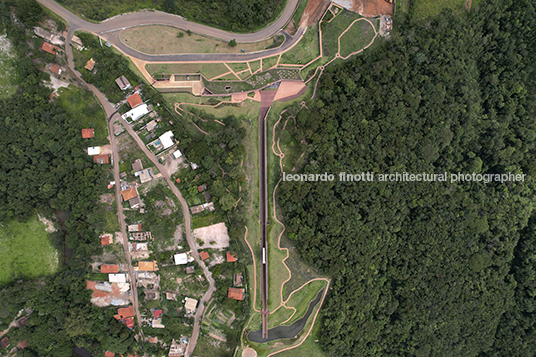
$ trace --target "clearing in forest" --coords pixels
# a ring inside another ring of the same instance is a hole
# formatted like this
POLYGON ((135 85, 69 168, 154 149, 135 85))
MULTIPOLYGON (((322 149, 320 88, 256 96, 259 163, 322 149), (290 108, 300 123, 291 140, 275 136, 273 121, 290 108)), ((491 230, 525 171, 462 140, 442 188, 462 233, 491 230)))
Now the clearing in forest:
POLYGON ((14 62, 14 56, 12 52, 12 45, 6 34, 0 35, 0 98, 5 98, 13 94, 16 90, 16 78, 14 62))
POLYGON ((25 222, 21 223, 14 219, 7 222, 3 222, 0 228, 0 285, 19 278, 35 278, 48 275, 57 272, 59 261, 59 253, 52 245, 49 234, 46 231, 47 226, 38 219, 37 215, 33 215, 25 222))

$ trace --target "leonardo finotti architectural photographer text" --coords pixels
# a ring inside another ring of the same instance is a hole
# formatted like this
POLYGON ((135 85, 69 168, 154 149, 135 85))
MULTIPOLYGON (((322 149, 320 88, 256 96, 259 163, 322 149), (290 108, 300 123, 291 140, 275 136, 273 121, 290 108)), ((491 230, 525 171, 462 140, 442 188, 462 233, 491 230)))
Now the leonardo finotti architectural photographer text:
POLYGON ((341 172, 337 174, 329 174, 326 172, 322 174, 288 174, 283 171, 283 181, 315 182, 320 181, 334 181, 337 179, 341 182, 448 182, 452 183, 465 182, 482 182, 485 184, 492 182, 498 182, 502 183, 509 182, 525 181, 527 175, 510 173, 496 174, 464 173, 450 173, 446 172, 440 173, 421 173, 415 174, 406 172, 398 173, 384 173, 386 174, 367 172, 363 172, 356 174, 341 172))

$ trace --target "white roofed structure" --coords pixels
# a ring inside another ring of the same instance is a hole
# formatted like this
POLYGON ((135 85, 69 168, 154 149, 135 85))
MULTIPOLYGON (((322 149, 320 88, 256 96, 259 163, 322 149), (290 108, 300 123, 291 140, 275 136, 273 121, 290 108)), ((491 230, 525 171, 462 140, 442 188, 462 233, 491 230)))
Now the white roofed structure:
POLYGON ((174 257, 175 265, 182 265, 187 264, 188 260, 187 254, 185 253, 181 253, 179 254, 175 254, 174 257))
POLYGON ((99 155, 101 152, 101 148, 99 147, 88 147, 88 155, 92 156, 97 155, 99 155))
POLYGON ((181 157, 182 155, 181 151, 180 150, 176 150, 173 154, 174 158, 177 159, 181 157))
POLYGON ((174 136, 172 131, 168 131, 160 136, 159 139, 161 142, 164 148, 165 149, 166 149, 174 145, 172 138, 174 136))
POLYGON ((148 109, 148 105, 144 103, 144 104, 139 105, 122 115, 123 120, 124 118, 126 121, 128 117, 130 120, 134 121, 142 117, 151 111, 148 109))
POLYGON ((126 274, 124 273, 119 273, 117 274, 109 274, 109 282, 112 283, 126 283, 126 274))

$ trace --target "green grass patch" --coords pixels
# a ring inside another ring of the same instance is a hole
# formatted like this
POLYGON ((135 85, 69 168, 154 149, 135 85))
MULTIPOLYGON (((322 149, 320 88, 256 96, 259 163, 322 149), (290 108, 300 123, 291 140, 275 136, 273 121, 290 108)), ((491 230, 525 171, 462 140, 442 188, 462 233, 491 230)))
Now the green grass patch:
POLYGON ((262 59, 262 70, 265 71, 276 65, 279 55, 278 55, 271 57, 262 59))
POLYGON ((355 20, 362 17, 361 15, 354 13, 344 9, 328 24, 327 23, 323 23, 322 43, 323 47, 323 55, 327 57, 332 57, 337 53, 338 49, 338 39, 342 32, 355 20))
POLYGON ((341 51, 340 53, 342 57, 345 57, 352 53, 362 49, 370 43, 374 37, 374 30, 370 24, 366 21, 362 20, 354 23, 347 32, 343 34, 340 41, 341 43, 341 51))
POLYGON ((249 62, 250 68, 251 68, 251 72, 253 73, 258 70, 260 69, 260 60, 255 60, 257 61, 253 61, 249 62))
POLYGON ((298 27, 302 16, 308 2, 307 0, 300 0, 293 15, 293 18, 296 28, 298 27))
POLYGON ((242 79, 243 80, 244 80, 250 77, 251 76, 251 72, 248 70, 249 71, 245 71, 237 75, 242 79))
POLYGON ((317 320, 310 335, 306 339, 303 344, 296 348, 286 351, 277 354, 278 357, 328 357, 322 350, 318 342, 316 342, 320 337, 321 332, 320 321, 317 320))
POLYGON ((208 212, 204 211, 204 212, 191 216, 191 223, 192 229, 209 226, 215 224, 222 222, 225 222, 225 218, 220 215, 217 211, 212 212, 208 212))
POLYGON ((170 63, 166 63, 162 64, 158 63, 148 64, 146 66, 147 71, 152 75, 157 74, 180 74, 182 73, 186 74, 199 73, 203 75, 206 79, 210 79, 219 75, 229 72, 228 68, 224 64, 220 63, 205 63, 207 64, 199 63, 186 64, 170 63))
POLYGON ((326 23, 328 22, 335 17, 331 11, 327 11, 325 15, 322 19, 322 21, 326 23))
POLYGON ((39 221, 38 217, 34 215, 25 222, 21 223, 16 220, 5 222, 0 226, 0 286, 15 279, 22 278, 35 278, 52 274, 58 270, 60 254, 53 246, 50 239, 50 235, 45 230, 45 225, 39 221))
POLYGON ((88 140, 88 146, 97 145, 103 145, 108 143, 107 137, 108 135, 107 118, 105 113, 99 102, 90 91, 70 85, 66 88, 62 86, 58 91, 59 97, 57 101, 66 112, 71 116, 77 119, 80 125, 77 129, 88 128, 94 128, 95 137, 88 140))
POLYGON ((223 94, 244 91, 249 91, 257 88, 246 82, 242 82, 234 81, 236 82, 222 81, 208 81, 204 83, 206 88, 214 94, 223 94))
POLYGON ((214 80, 219 81, 219 80, 228 81, 238 81, 239 79, 232 73, 227 74, 214 80))
POLYGON ((249 68, 246 62, 242 62, 244 63, 225 63, 235 72, 240 72, 249 68))
POLYGON ((17 77, 15 69, 15 60, 13 51, 11 49, 12 45, 9 39, 5 36, 0 36, 0 45, 4 50, 0 52, 0 99, 5 98, 11 96, 15 92, 17 88, 16 84, 17 80, 17 77))
POLYGON ((284 63, 291 64, 305 64, 309 62, 320 55, 318 27, 317 23, 308 28, 306 32, 300 41, 293 48, 286 52, 282 54, 280 64, 284 63))
POLYGON ((411 15, 413 19, 423 19, 432 17, 438 15, 441 11, 449 9, 454 12, 462 12, 465 8, 465 0, 438 0, 434 1, 420 0, 412 0, 409 6, 411 15))

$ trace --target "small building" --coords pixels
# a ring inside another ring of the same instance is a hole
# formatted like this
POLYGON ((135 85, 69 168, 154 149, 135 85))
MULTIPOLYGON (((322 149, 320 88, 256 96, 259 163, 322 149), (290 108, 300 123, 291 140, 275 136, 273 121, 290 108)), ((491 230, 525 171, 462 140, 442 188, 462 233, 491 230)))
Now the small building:
POLYGON ((145 125, 146 129, 150 132, 154 130, 154 129, 158 127, 158 125, 156 121, 156 120, 152 119, 154 120, 152 120, 145 125))
POLYGON ((131 208, 134 209, 140 208, 143 204, 140 198, 138 197, 134 197, 136 198, 129 199, 128 201, 131 208))
POLYGON ((128 232, 138 232, 142 230, 142 224, 131 224, 133 225, 128 225, 128 232))
POLYGON ((111 273, 117 273, 119 272, 118 267, 119 266, 115 264, 113 265, 104 264, 100 266, 100 272, 102 273, 106 273, 110 274, 111 273))
POLYGON ((0 346, 5 349, 7 349, 8 348, 10 344, 7 336, 5 337, 1 340, 0 341, 0 346))
POLYGON ((228 291, 228 298, 230 298, 241 301, 245 299, 245 289, 241 288, 236 288, 230 287, 228 291))
POLYGON ((198 167, 199 166, 195 163, 191 163, 190 165, 193 170, 196 170, 198 167))
POLYGON ((92 128, 88 128, 86 129, 82 129, 82 138, 84 139, 89 138, 93 138, 94 136, 94 129, 92 128))
POLYGON ((123 120, 127 120, 127 118, 130 118, 130 120, 135 121, 150 112, 151 110, 147 104, 140 104, 126 113, 122 115, 123 120))
POLYGON ((205 184, 203 184, 197 187, 197 188, 200 193, 206 190, 207 189, 207 185, 205 184))
POLYGON ((136 316, 135 315, 135 311, 133 306, 128 306, 130 307, 123 308, 119 308, 118 310, 118 314, 113 316, 117 319, 123 319, 136 316))
POLYGON ((136 172, 143 170, 143 165, 140 159, 136 159, 132 164, 132 170, 136 172))
POLYGON ((86 70, 91 71, 93 70, 96 62, 95 61, 92 57, 91 59, 89 59, 84 67, 86 70))
POLYGON ((99 155, 101 152, 101 148, 97 146, 98 147, 88 147, 88 155, 90 156, 99 155))
POLYGON ((135 187, 132 187, 125 190, 123 190, 120 192, 123 199, 123 201, 127 201, 133 198, 138 197, 138 195, 137 191, 135 187))
POLYGON ((151 326, 154 328, 165 328, 165 327, 162 323, 162 319, 160 318, 154 318, 152 321, 151 326))
POLYGON ((203 261, 209 258, 210 257, 208 252, 204 251, 201 251, 199 254, 199 256, 203 261))
POLYGON ((236 262, 237 260, 236 255, 234 255, 229 252, 227 252, 226 255, 226 261, 229 262, 236 262))
POLYGON ((134 94, 128 97, 127 100, 131 108, 134 108, 143 103, 143 101, 138 93, 134 93, 134 94))
POLYGON ((176 294, 174 293, 166 292, 166 299, 169 300, 175 300, 176 302, 176 294))
POLYGON ((204 200, 205 198, 206 203, 210 203, 212 202, 211 199, 212 198, 210 194, 209 193, 205 191, 204 193, 203 191, 204 200))
POLYGON ((116 122, 113 125, 113 127, 114 135, 117 136, 121 134, 124 130, 123 126, 120 123, 116 122))
POLYGON ((175 150, 177 151, 173 152, 173 157, 176 159, 180 158, 182 155, 181 151, 179 150, 175 150))
POLYGON ((186 297, 185 300, 185 308, 187 313, 190 314, 195 314, 198 301, 198 300, 186 297))
POLYGON ((154 314, 154 318, 159 318, 161 317, 163 312, 162 309, 155 309, 154 314))
POLYGON ((159 137, 159 139, 162 144, 164 149, 166 149, 174 145, 172 138, 174 135, 172 131, 168 131, 159 137))
POLYGON ((135 172, 135 176, 140 178, 140 180, 142 184, 150 181, 153 179, 152 170, 149 168, 139 171, 135 172))
POLYGON ((93 161, 98 164, 109 164, 109 155, 105 154, 106 155, 96 155, 93 157, 93 161))
POLYGON ((181 253, 180 254, 176 254, 174 255, 174 259, 175 265, 183 265, 188 263, 187 253, 181 253))
POLYGON ((195 266, 189 266, 185 268, 185 272, 188 274, 193 274, 195 271, 195 266))
POLYGON ((101 245, 109 245, 113 243, 113 235, 111 234, 103 234, 99 236, 99 237, 101 241, 101 245))
POLYGON ((200 213, 201 212, 205 210, 202 203, 201 205, 200 205, 191 207, 190 206, 190 210, 192 214, 200 213))
POLYGON ((105 351, 104 355, 106 356, 104 357, 115 357, 115 353, 109 351, 105 351))
POLYGON ((243 282, 243 277, 242 273, 236 273, 235 275, 234 273, 234 277, 233 281, 235 286, 242 286, 243 282))
POLYGON ((131 86, 131 85, 127 78, 123 75, 122 76, 116 79, 115 81, 121 90, 126 90, 130 88, 131 86))
POLYGON ((148 251, 148 245, 145 241, 145 243, 129 243, 130 249, 132 251, 148 251))
POLYGON ((132 317, 125 319, 125 320, 127 328, 132 329, 134 326, 134 322, 133 317, 132 317))
POLYGON ((159 300, 160 296, 158 291, 156 290, 145 290, 145 299, 148 300, 159 300))
POLYGON ((28 345, 28 341, 26 340, 22 341, 20 341, 17 345, 18 349, 21 350, 25 349, 28 345))
POLYGON ((132 240, 142 241, 149 240, 149 239, 152 240, 152 237, 151 232, 132 232, 130 238, 132 240))
POLYGON ((43 42, 43 43, 40 48, 40 50, 42 50, 55 56, 59 50, 59 48, 47 42, 43 42))
POLYGON ((50 71, 53 73, 58 74, 56 75, 61 75, 62 71, 63 71, 60 65, 56 64, 52 64, 50 67, 50 71))
POLYGON ((148 272, 158 271, 157 262, 155 261, 150 262, 148 261, 140 261, 139 263, 138 261, 138 266, 134 268, 134 270, 141 271, 150 271, 148 272))
POLYGON ((115 274, 109 274, 109 282, 112 283, 126 283, 127 280, 126 275, 125 273, 119 273, 115 274))

